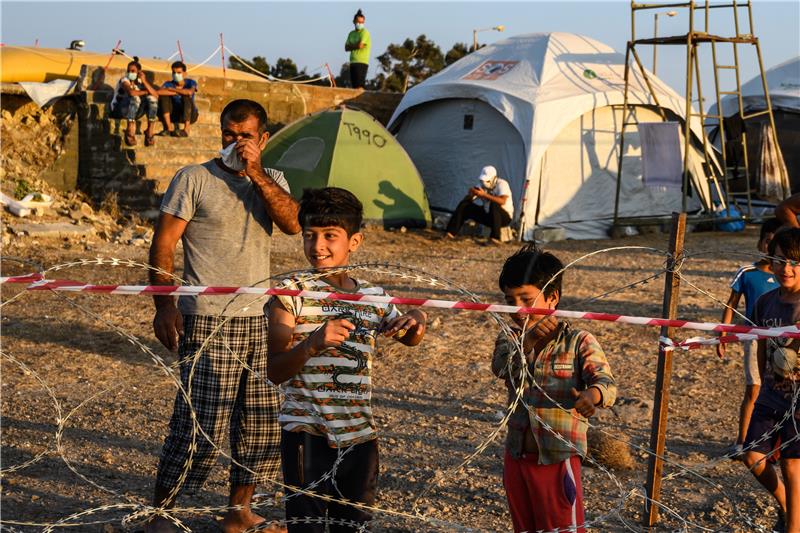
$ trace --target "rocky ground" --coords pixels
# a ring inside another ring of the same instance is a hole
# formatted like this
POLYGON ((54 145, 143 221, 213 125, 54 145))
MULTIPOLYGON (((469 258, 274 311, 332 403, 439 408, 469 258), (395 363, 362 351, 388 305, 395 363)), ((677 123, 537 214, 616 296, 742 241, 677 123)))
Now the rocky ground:
POLYGON ((39 173, 53 163, 63 150, 63 131, 69 128, 69 123, 55 115, 52 108, 43 111, 33 101, 13 111, 3 109, 0 124, 0 135, 4 141, 0 153, 0 180, 6 183, 10 180, 35 180, 39 173))
MULTIPOLYGON (((33 531, 83 511, 97 510, 74 518, 71 531, 116 531, 133 504, 148 502, 175 392, 172 381, 142 350, 115 331, 130 333, 170 364, 175 358, 156 343, 151 331, 152 303, 145 297, 22 293, 19 285, 2 288, 2 521, 16 531, 33 531), (57 434, 58 420, 63 420, 64 431, 57 434)), ((380 509, 373 526, 376 531, 451 531, 462 527, 482 531, 506 531, 511 528, 502 486, 502 431, 491 441, 504 412, 505 388, 490 372, 489 362, 497 327, 489 315, 471 312, 431 311, 431 327, 423 345, 414 349, 383 343, 374 366, 374 400, 381 431, 380 509), (462 462, 479 448, 481 452, 462 467, 462 462)), ((728 358, 719 360, 710 349, 675 353, 668 430, 663 502, 667 507, 660 530, 751 531, 773 525, 775 513, 772 503, 740 463, 716 460, 733 440, 743 386, 741 352, 735 347, 728 358)), ((608 471, 585 464, 583 474, 587 514, 597 531, 641 530, 641 491, 647 468, 647 447, 656 367, 658 331, 653 328, 575 321, 595 333, 606 350, 619 384, 620 404, 597 420, 606 435, 604 464, 623 463, 608 471), (631 451, 632 468, 614 457, 631 451)), ((418 278, 365 269, 360 276, 385 285, 392 294, 452 299, 462 297, 459 286, 485 301, 501 301, 496 281, 503 259, 516 249, 512 244, 486 248, 469 239, 443 241, 431 232, 387 232, 372 229, 354 261, 390 263, 421 270, 418 278)), ((91 229, 85 232, 44 235, 19 229, 24 220, 4 218, 3 276, 93 257, 114 257, 145 262, 150 228, 114 213, 82 211, 80 198, 64 199, 44 221, 91 229)), ((566 273, 562 308, 657 316, 660 311, 664 277, 590 302, 585 301, 661 271, 664 257, 638 248, 593 255, 566 273)), ((686 248, 695 255, 684 264, 679 316, 692 319, 717 320, 720 304, 690 286, 689 282, 721 300, 727 297, 727 282, 738 265, 752 260, 741 252, 754 251, 757 232, 752 228, 741 234, 691 233, 686 248)), ((547 246, 566 261, 611 246, 667 247, 667 235, 657 234, 614 241, 561 242, 547 246)), ((64 269, 51 276, 100 283, 145 283, 143 269, 94 265, 64 269)), ((185 507, 218 507, 226 503, 226 464, 223 458, 202 493, 180 501, 185 507)), ((299 237, 276 237, 271 266, 274 274, 305 267, 299 237)), ((181 515, 193 531, 214 531, 220 512, 197 512, 181 515)), ((262 513, 273 520, 283 517, 274 485, 260 488, 262 513)), ((679 339, 697 334, 686 330, 679 339)))

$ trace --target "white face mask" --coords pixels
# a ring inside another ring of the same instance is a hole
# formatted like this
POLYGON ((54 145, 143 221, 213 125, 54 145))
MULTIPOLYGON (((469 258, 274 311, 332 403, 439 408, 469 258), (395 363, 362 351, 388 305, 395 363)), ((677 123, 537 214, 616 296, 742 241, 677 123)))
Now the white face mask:
POLYGON ((238 172, 244 170, 246 166, 236 150, 237 143, 233 142, 225 148, 219 150, 219 155, 224 165, 232 170, 238 172))

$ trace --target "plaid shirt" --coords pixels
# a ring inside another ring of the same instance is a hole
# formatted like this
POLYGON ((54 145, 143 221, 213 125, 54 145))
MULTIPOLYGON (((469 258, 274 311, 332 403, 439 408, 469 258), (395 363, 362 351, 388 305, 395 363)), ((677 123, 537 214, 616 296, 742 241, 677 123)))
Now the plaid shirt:
MULTIPOLYGON (((585 331, 574 329, 566 322, 560 322, 555 337, 536 355, 533 351, 525 356, 529 373, 545 392, 565 409, 560 408, 534 385, 530 377, 526 378, 522 399, 509 419, 506 446, 513 457, 520 458, 523 454, 524 433, 531 430, 538 444, 539 464, 554 464, 577 454, 585 456, 587 448, 587 420, 572 409, 575 401, 571 393, 573 387, 580 391, 593 386, 601 392, 601 407, 610 407, 616 399, 616 384, 603 350, 593 335, 585 331), (549 430, 525 406, 531 407, 541 420, 563 438, 573 444, 577 450, 571 448, 549 430)), ((520 378, 519 357, 514 340, 502 331, 497 337, 492 362, 492 369, 495 375, 505 379, 509 396, 509 406, 516 396, 514 383, 520 378)))

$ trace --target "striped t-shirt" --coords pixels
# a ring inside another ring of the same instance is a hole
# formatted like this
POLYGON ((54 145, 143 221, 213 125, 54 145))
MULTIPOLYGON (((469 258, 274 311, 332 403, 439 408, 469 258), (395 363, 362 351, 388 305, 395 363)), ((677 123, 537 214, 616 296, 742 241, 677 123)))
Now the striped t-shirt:
MULTIPOLYGON (((387 304, 363 304, 326 300, 315 300, 298 297, 278 296, 279 301, 296 319, 292 342, 292 347, 301 342, 328 320, 345 318, 357 327, 340 347, 326 349, 308 360, 300 372, 281 386, 285 396, 279 417, 282 428, 288 431, 303 431, 327 438, 331 447, 340 448, 376 439, 376 428, 371 408, 371 378, 372 358, 378 333, 382 324, 400 314, 395 306, 387 304)), ((281 288, 329 292, 350 292, 369 295, 385 295, 385 290, 356 279, 357 289, 353 292, 334 287, 322 280, 287 279, 281 283, 281 288)))

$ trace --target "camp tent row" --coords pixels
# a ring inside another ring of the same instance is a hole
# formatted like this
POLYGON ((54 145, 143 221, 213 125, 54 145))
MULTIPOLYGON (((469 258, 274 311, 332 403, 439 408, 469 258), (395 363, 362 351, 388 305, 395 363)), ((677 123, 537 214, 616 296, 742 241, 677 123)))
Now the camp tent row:
MULTIPOLYGON (((408 91, 394 113, 388 126, 409 154, 421 174, 432 210, 452 211, 477 179, 481 167, 492 164, 511 185, 515 203, 515 216, 525 240, 533 239, 536 227, 562 227, 567 238, 606 238, 613 219, 620 131, 623 120, 645 122, 663 121, 640 73, 632 68, 629 99, 634 117, 622 117, 625 57, 595 39, 568 33, 537 33, 516 36, 479 49, 408 91)), ((647 187, 643 182, 640 144, 636 127, 627 128, 621 188, 620 216, 641 216, 667 214, 682 207, 681 190, 647 187)), ((711 207, 710 189, 702 167, 705 157, 694 138, 689 159, 691 186, 689 210, 711 207)), ((685 108, 684 100, 658 78, 648 75, 668 120, 682 122, 685 108)), ((693 133, 700 138, 699 123, 693 133)))

